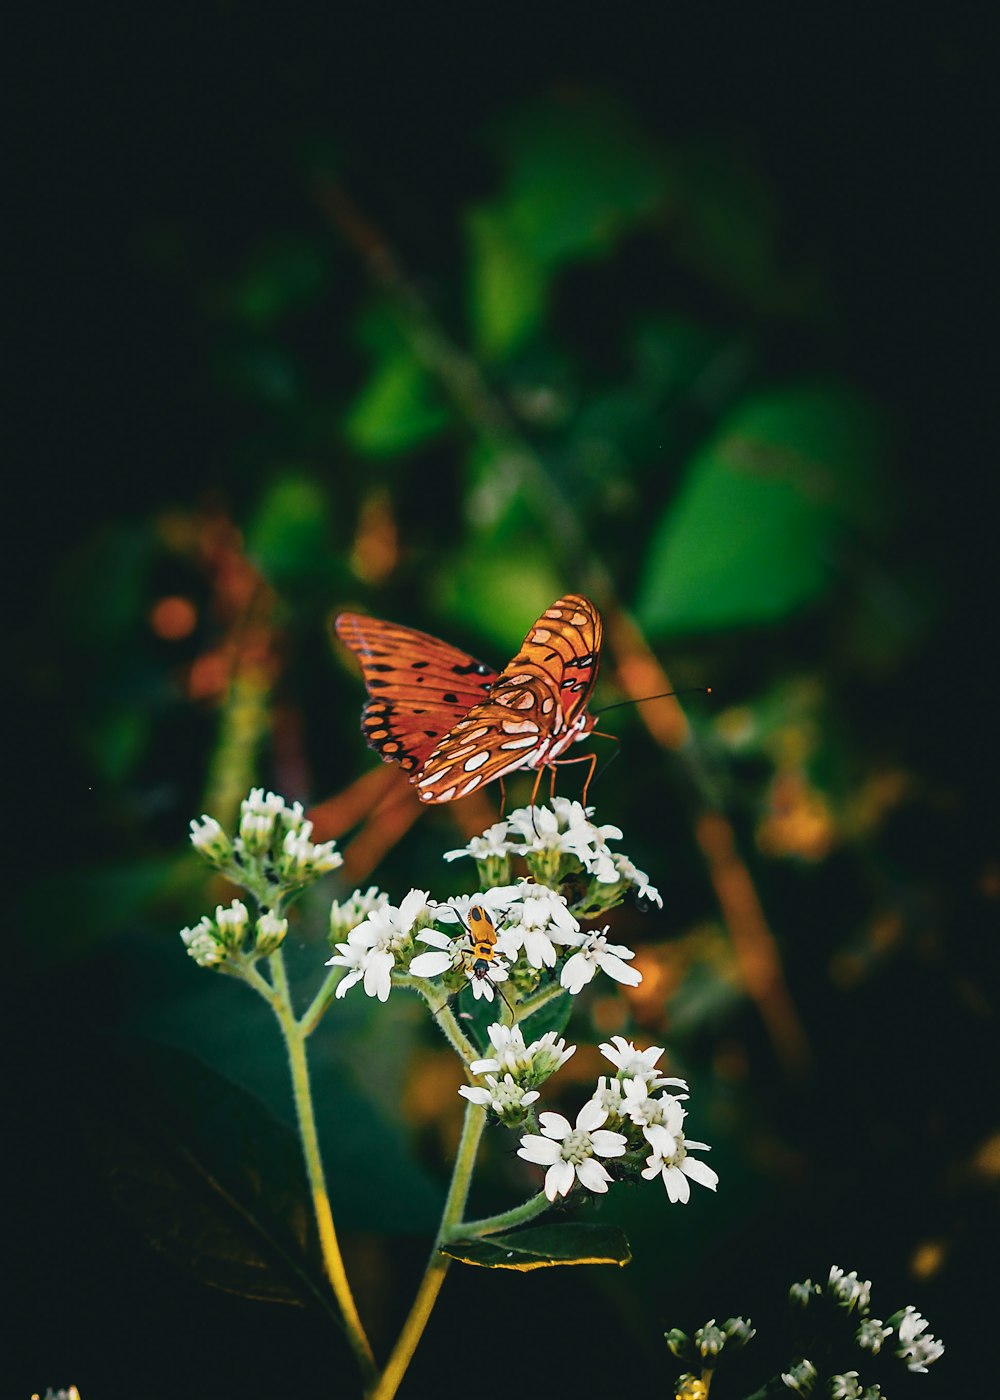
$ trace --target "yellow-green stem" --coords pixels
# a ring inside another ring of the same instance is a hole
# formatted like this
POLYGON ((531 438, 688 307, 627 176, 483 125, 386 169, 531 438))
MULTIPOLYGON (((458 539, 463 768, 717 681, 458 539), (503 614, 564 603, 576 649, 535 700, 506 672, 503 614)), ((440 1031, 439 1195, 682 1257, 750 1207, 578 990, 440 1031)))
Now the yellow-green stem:
POLYGON ((413 1305, 391 1356, 377 1384, 370 1393, 369 1400, 390 1400, 395 1396, 422 1335, 443 1283, 450 1261, 439 1250, 440 1245, 462 1216, 480 1139, 486 1119, 486 1110, 479 1105, 467 1103, 462 1135, 457 1154, 448 1196, 439 1229, 424 1276, 413 1305))
POLYGON ((347 1277, 335 1230, 320 1152, 309 1078, 304 1035, 292 1012, 287 976, 280 950, 270 958, 275 994, 273 1005, 283 1032, 288 1053, 298 1126, 326 1273, 341 1311, 348 1339, 357 1358, 367 1385, 371 1383, 376 1373, 373 1353, 359 1316, 347 1277))

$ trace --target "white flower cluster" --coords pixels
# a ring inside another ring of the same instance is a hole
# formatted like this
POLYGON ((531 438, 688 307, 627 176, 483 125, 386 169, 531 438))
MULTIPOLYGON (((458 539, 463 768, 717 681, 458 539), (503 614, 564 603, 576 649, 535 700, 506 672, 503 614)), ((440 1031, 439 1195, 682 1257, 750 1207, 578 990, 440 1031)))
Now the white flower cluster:
MULTIPOLYGON (((524 878, 513 885, 496 887, 474 895, 453 897, 443 904, 429 905, 427 891, 412 890, 397 908, 370 890, 366 896, 356 893, 348 903, 360 910, 364 904, 370 911, 350 930, 327 965, 346 967, 348 974, 337 987, 337 996, 343 996, 350 987, 363 980, 366 994, 387 1000, 394 970, 422 978, 435 978, 461 970, 472 985, 474 996, 492 1001, 498 984, 508 981, 515 962, 536 974, 565 958, 560 975, 560 985, 575 996, 601 970, 623 985, 638 986, 642 974, 627 964, 635 955, 629 948, 608 942, 607 930, 585 933, 561 894, 524 878), (470 931, 470 913, 476 908, 486 911, 495 935, 488 960, 477 955, 470 931), (457 934, 426 926, 433 923, 462 926, 457 934), (433 951, 417 953, 415 943, 425 944, 433 951)), ((336 920, 339 925, 343 906, 337 906, 336 920)))
MULTIPOLYGON (((349 931, 346 942, 337 943, 338 952, 328 960, 327 966, 344 967, 348 973, 336 986, 336 998, 342 998, 350 988, 360 981, 367 995, 385 1003, 390 993, 392 972, 397 965, 405 966, 412 956, 413 946, 412 934, 419 921, 429 916, 426 891, 412 889, 398 907, 375 899, 366 917, 349 931)), ((368 898, 357 893, 351 898, 359 902, 368 898)))
POLYGON ((648 1149, 643 1179, 661 1178, 671 1202, 688 1202, 691 1180, 714 1191, 719 1181, 716 1172, 690 1152, 710 1150, 707 1144, 686 1139, 683 1130, 687 1084, 682 1080, 660 1076, 655 1066, 664 1052, 659 1046, 642 1052, 620 1035, 599 1048, 618 1072, 610 1079, 602 1075, 593 1096, 580 1110, 574 1127, 559 1113, 540 1113, 541 1135, 527 1134, 522 1138, 518 1156, 547 1168, 544 1189, 549 1201, 568 1194, 576 1182, 595 1193, 606 1193, 612 1176, 597 1158, 611 1158, 648 1149), (680 1095, 658 1092, 668 1087, 684 1090, 680 1095))
POLYGON ((594 808, 554 795, 549 808, 532 806, 515 811, 505 820, 494 824, 464 847, 444 854, 448 861, 471 855, 479 864, 482 873, 489 872, 493 884, 502 883, 509 875, 509 856, 514 855, 524 857, 533 874, 553 882, 570 870, 580 868, 598 884, 616 888, 604 892, 604 907, 609 907, 632 886, 640 896, 662 906, 662 898, 643 871, 639 870, 626 855, 611 850, 607 841, 622 839, 622 831, 614 825, 597 826, 590 821, 594 808))
POLYGON ((207 815, 190 823, 190 839, 196 850, 211 864, 250 888, 256 883, 295 888, 338 868, 343 860, 333 840, 318 844, 312 842, 313 824, 305 816, 301 803, 287 804, 280 795, 256 787, 241 804, 238 834, 232 843, 218 821, 207 815))
MULTIPOLYGON (((217 906, 214 919, 204 916, 195 927, 182 929, 180 935, 188 953, 200 967, 219 967, 234 959, 245 947, 251 916, 242 901, 234 899, 229 906, 217 906)), ((287 921, 265 910, 256 920, 252 954, 254 958, 268 955, 276 950, 287 933, 287 921)))
MULTIPOLYGON (((849 1312, 857 1310, 860 1319, 855 1338, 858 1347, 874 1355, 885 1349, 892 1334, 897 1334, 893 1352, 913 1372, 923 1372, 944 1353, 944 1343, 927 1333, 928 1323, 914 1307, 908 1306, 895 1313, 884 1323, 869 1314, 871 1302, 871 1280, 860 1280, 856 1270, 849 1273, 832 1265, 825 1288, 808 1279, 792 1285, 789 1292, 790 1301, 797 1307, 806 1308, 825 1293, 839 1307, 849 1312)), ((876 1386, 863 1391, 858 1383, 856 1391, 849 1388, 857 1378, 857 1372, 846 1372, 844 1376, 844 1396, 863 1396, 865 1400, 879 1392, 876 1386)))
POLYGON ((471 1062, 469 1069, 471 1074, 485 1078, 485 1086, 462 1086, 458 1092, 469 1101, 490 1108, 506 1126, 515 1127, 523 1123, 528 1109, 539 1097, 537 1088, 574 1054, 576 1046, 569 1046, 552 1031, 526 1046, 520 1026, 509 1027, 498 1023, 489 1027, 488 1033, 494 1052, 493 1056, 471 1062))

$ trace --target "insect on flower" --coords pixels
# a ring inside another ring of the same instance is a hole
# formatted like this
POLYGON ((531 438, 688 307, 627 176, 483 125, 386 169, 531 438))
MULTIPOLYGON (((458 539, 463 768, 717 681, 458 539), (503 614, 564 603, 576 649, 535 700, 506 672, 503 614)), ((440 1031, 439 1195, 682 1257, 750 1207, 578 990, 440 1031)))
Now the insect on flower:
POLYGON ((596 754, 563 759, 564 750, 593 731, 597 718, 586 709, 596 681, 602 637, 601 615, 586 597, 570 593, 553 603, 533 625, 512 661, 500 673, 456 647, 414 629, 352 613, 341 613, 335 620, 336 635, 358 656, 369 697, 362 711, 361 727, 368 743, 384 761, 399 762, 424 803, 442 803, 460 798, 514 770, 537 769, 534 798, 544 769, 561 763, 590 762, 582 800, 596 765, 596 754))
POLYGON ((470 946, 462 951, 469 979, 481 982, 488 978, 511 1013, 511 1024, 515 1021, 513 1009, 496 980, 497 940, 498 936, 493 918, 482 905, 472 905, 469 910, 467 923, 459 917, 468 935, 470 946))

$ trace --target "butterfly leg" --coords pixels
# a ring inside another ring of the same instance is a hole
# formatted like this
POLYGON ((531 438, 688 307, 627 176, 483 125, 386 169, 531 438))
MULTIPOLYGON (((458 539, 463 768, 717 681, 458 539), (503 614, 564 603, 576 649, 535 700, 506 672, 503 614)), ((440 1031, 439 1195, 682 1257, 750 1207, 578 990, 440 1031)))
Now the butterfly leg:
POLYGON ((539 834, 535 821, 535 806, 542 775, 543 769, 539 768, 536 773, 536 777, 532 791, 530 802, 530 807, 532 818, 532 827, 534 835, 538 838, 539 834))
POLYGON ((506 799, 505 785, 502 774, 498 779, 501 797, 498 820, 503 820, 505 811, 506 799))

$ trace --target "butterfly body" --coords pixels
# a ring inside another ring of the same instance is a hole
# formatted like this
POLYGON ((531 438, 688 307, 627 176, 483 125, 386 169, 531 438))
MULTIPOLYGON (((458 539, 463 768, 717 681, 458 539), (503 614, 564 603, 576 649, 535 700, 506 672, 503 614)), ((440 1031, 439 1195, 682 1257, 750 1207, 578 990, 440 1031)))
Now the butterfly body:
POLYGON ((421 802, 451 802, 514 770, 549 768, 572 744, 592 731, 596 718, 586 713, 599 662, 602 628, 598 610, 583 596, 569 593, 548 608, 531 629, 512 661, 501 673, 428 634, 354 614, 340 614, 335 623, 338 636, 359 656, 369 697, 362 714, 362 731, 384 761, 398 761, 415 785, 421 802))

